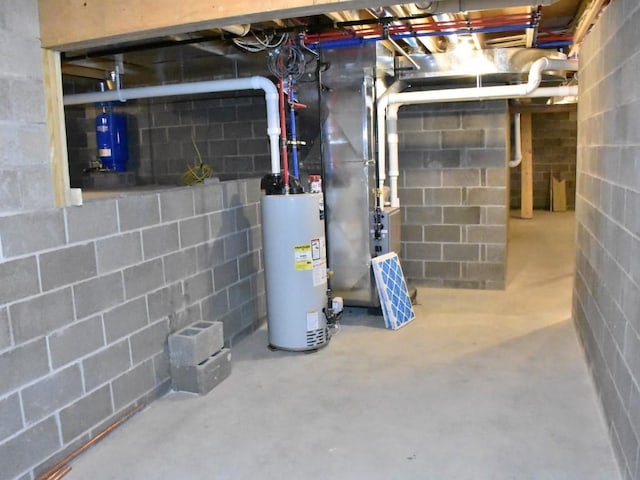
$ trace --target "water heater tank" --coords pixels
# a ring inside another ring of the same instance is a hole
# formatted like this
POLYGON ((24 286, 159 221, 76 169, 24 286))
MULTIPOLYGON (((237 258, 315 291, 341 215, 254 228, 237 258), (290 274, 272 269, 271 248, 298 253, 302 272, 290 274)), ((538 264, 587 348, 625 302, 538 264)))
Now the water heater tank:
POLYGON ((262 197, 262 226, 266 284, 268 332, 270 347, 286 350, 300 351, 317 349, 330 341, 324 309, 327 303, 327 269, 324 222, 324 206, 322 193, 292 195, 266 195, 262 197))

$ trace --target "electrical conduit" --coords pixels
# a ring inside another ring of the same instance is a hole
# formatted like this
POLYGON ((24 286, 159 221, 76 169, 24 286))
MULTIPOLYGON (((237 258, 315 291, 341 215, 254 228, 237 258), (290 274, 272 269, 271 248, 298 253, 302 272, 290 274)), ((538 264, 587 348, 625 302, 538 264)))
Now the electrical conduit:
POLYGON ((279 138, 281 130, 278 103, 278 92, 274 84, 267 77, 253 76, 244 78, 196 82, 155 86, 124 89, 110 91, 69 95, 63 97, 63 105, 77 105, 113 101, 123 101, 135 99, 185 95, 243 90, 263 90, 265 94, 267 121, 267 131, 270 143, 271 167, 272 174, 280 174, 280 163, 279 138))
MULTIPOLYGON (((542 79, 542 71, 550 70, 577 71, 578 67, 577 61, 542 58, 533 63, 530 69, 527 83, 515 85, 480 87, 409 92, 383 94, 377 102, 379 169, 379 178, 384 179, 385 175, 381 169, 385 168, 385 162, 383 158, 385 151, 384 145, 386 135, 394 142, 389 141, 389 157, 390 199, 392 208, 399 206, 399 199, 397 193, 398 160, 397 147, 397 113, 400 106, 408 104, 421 104, 447 102, 503 99, 523 97, 546 96, 577 95, 577 87, 562 87, 538 88, 542 79), (392 147, 395 151, 391 152, 392 147)), ((378 187, 381 192, 383 185, 383 179, 378 187)))

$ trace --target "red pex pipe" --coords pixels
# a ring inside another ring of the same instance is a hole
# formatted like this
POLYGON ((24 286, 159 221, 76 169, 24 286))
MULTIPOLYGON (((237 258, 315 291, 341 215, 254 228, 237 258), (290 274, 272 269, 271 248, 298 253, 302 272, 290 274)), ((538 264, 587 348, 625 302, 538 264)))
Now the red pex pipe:
POLYGON ((279 80, 279 103, 280 117, 281 139, 281 150, 282 164, 283 178, 286 192, 288 192, 289 182, 289 175, 288 164, 287 149, 286 138, 287 140, 286 127, 284 92, 284 81, 281 77, 279 80))

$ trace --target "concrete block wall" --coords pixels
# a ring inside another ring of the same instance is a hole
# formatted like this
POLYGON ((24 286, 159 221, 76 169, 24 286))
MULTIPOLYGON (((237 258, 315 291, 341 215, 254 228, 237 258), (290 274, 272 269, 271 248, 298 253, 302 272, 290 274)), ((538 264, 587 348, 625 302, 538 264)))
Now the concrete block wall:
POLYGON ((405 276, 413 283, 438 287, 489 288, 500 289, 505 287, 505 271, 508 205, 506 152, 509 138, 508 129, 507 105, 505 101, 489 101, 434 104, 402 107, 399 116, 400 166, 399 193, 402 212, 402 259, 405 276))
POLYGON ((39 36, 38 0, 4 0, 0 6, 0 55, 2 59, 0 67, 0 168, 0 215, 30 210, 53 207, 53 191, 46 121, 42 61, 39 36))
MULTIPOLYGON (((239 92, 237 96, 220 98, 210 95, 130 101, 113 109, 128 115, 129 169, 136 172, 138 184, 182 184, 181 177, 188 167, 199 163, 198 150, 204 163, 212 167, 214 174, 224 179, 260 176, 270 171, 270 161, 264 96, 254 92, 239 92)), ((82 170, 96 160, 95 117, 101 112, 94 105, 65 108, 71 183, 73 187, 81 187, 82 170)), ((65 93, 97 90, 96 82, 67 78, 65 84, 65 93)))
POLYGON ((640 4, 634 0, 617 0, 608 6, 580 50, 580 96, 578 110, 578 182, 576 206, 577 243, 573 314, 600 398, 622 476, 626 480, 640 480, 640 214, 640 85, 637 80, 637 73, 640 68, 640 4))
MULTIPOLYGON (((567 206, 570 210, 575 208, 576 162, 577 138, 577 108, 573 107, 568 111, 537 113, 532 113, 533 181, 533 203, 534 209, 550 210, 550 180, 552 173, 557 179, 566 181, 567 206)), ((521 167, 511 168, 511 208, 520 208, 521 202, 520 192, 521 178, 521 167)))
POLYGON ((0 474, 3 479, 32 478, 134 406, 167 391, 170 380, 167 335, 193 322, 212 319, 223 322, 227 346, 257 327, 266 315, 265 291, 261 257, 261 229, 259 213, 259 179, 230 181, 207 186, 189 187, 90 201, 81 206, 0 217, 0 277, 7 280, 0 284, 0 474))

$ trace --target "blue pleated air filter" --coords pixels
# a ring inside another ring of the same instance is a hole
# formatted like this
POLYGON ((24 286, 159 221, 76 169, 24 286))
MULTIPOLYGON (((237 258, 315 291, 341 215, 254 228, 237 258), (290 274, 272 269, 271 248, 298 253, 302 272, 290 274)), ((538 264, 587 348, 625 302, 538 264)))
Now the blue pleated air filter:
POLYGON ((396 253, 392 252, 372 259, 372 266, 385 322, 386 328, 398 329, 415 318, 415 315, 407 287, 398 257, 396 253))

